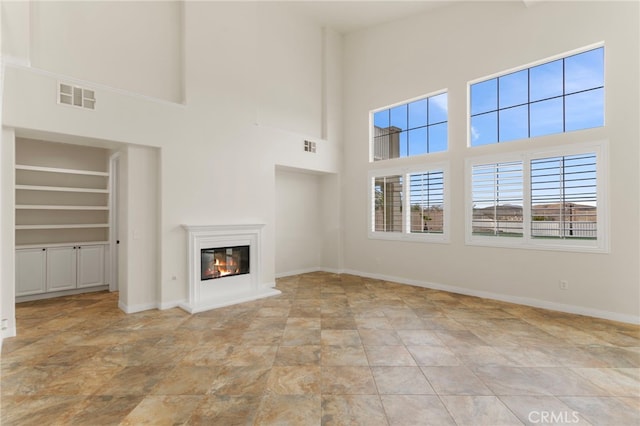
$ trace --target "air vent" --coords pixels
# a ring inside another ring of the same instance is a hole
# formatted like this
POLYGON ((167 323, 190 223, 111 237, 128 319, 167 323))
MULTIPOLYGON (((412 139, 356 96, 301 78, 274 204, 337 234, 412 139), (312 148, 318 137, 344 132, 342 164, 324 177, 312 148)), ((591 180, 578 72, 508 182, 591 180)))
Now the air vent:
POLYGON ((95 91, 77 86, 63 83, 59 83, 58 102, 61 104, 94 110, 96 101, 95 96, 95 91))
POLYGON ((316 142, 305 140, 304 143, 304 151, 307 152, 316 153, 316 142))

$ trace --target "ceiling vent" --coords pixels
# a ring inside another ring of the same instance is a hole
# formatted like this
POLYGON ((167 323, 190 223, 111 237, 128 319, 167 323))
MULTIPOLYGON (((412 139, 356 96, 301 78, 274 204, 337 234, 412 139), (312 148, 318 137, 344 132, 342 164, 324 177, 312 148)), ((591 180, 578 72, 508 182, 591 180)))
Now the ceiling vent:
POLYGON ((304 143, 304 151, 307 152, 316 153, 316 142, 305 140, 304 143))
POLYGON ((61 104, 94 110, 96 101, 95 96, 95 91, 77 86, 63 83, 59 83, 58 102, 61 104))

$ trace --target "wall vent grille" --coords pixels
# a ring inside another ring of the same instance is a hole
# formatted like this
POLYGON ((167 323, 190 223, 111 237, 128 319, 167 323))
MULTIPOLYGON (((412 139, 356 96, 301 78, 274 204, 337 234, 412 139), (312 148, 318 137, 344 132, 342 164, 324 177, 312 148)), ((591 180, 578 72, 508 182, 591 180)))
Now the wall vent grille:
POLYGON ((307 152, 316 153, 316 142, 305 140, 304 143, 304 151, 307 152))
POLYGON ((96 102, 95 95, 95 91, 77 86, 64 83, 59 83, 58 102, 61 104, 77 107, 94 110, 96 102))

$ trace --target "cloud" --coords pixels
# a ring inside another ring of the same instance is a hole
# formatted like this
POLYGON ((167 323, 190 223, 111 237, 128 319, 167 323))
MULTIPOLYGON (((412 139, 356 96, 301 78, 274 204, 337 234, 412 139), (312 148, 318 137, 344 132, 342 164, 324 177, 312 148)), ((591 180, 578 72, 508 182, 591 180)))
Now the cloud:
POLYGON ((471 132, 472 140, 475 141, 479 139, 480 135, 480 134, 474 126, 471 126, 471 132))
POLYGON ((431 102, 437 107, 441 109, 442 111, 447 112, 448 110, 448 98, 447 93, 442 93, 444 94, 434 96, 430 98, 430 102, 431 102))

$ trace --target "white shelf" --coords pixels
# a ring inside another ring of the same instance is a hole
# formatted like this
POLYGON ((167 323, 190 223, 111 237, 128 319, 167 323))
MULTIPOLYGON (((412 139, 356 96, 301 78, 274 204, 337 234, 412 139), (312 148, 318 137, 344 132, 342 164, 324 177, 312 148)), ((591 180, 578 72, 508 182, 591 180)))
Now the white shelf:
POLYGON ((67 192, 90 193, 107 193, 110 191, 107 189, 87 188, 67 187, 44 186, 27 185, 15 185, 15 189, 18 190, 44 191, 67 192))
POLYGON ((27 225, 16 225, 15 228, 17 230, 26 230, 49 229, 78 229, 101 228, 108 228, 109 224, 102 223, 98 224, 49 224, 27 225))
POLYGON ((39 205, 24 204, 20 205, 15 205, 16 210, 79 210, 98 211, 100 210, 105 211, 109 210, 109 206, 95 206, 73 205, 39 205))
POLYGON ((101 176, 109 176, 108 172, 102 172, 85 170, 69 169, 49 167, 22 165, 15 165, 16 170, 23 170, 45 172, 57 173, 76 174, 82 175, 101 176))
POLYGON ((100 245, 108 245, 110 241, 73 241, 69 242, 52 243, 36 244, 27 244, 15 245, 16 249, 50 248, 55 247, 81 246, 100 245))

